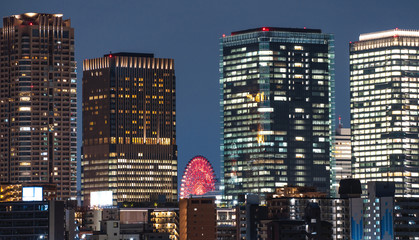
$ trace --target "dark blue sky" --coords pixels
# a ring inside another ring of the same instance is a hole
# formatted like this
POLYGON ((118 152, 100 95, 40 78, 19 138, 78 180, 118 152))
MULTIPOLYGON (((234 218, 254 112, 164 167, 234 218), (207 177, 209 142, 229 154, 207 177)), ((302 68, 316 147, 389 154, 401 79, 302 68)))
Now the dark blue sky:
MULTIPOLYGON (((327 33, 335 33, 336 67, 336 115, 341 115, 345 126, 349 128, 349 62, 348 45, 349 41, 356 41, 361 33, 397 28, 406 29, 419 29, 419 0, 353 0, 349 1, 339 0, 209 0, 205 1, 167 0, 113 0, 37 1, 10 0, 0 2, 0 17, 29 12, 63 13, 65 18, 71 18, 76 34, 76 57, 78 64, 78 86, 81 93, 82 59, 99 57, 110 52, 124 51, 154 53, 156 57, 174 58, 177 81, 177 139, 179 154, 179 175, 182 175, 187 162, 194 156, 199 154, 208 158, 215 168, 218 178, 220 164, 219 141, 220 137, 219 110, 219 38, 224 34, 239 30, 264 26, 279 27, 297 27, 318 28, 327 33)), ((81 114, 79 110, 79 132, 81 133, 81 114)), ((79 106, 81 106, 81 94, 79 95, 79 106)))

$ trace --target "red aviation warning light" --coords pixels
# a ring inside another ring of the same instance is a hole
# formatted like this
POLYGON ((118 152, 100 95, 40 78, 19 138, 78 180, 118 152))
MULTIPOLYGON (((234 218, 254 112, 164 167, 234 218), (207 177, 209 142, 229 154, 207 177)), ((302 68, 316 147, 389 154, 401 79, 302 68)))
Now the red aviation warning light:
POLYGON ((269 31, 269 28, 265 27, 264 28, 263 26, 262 31, 269 31))
POLYGON ((202 195, 208 192, 215 190, 215 182, 216 182, 215 178, 214 171, 210 163, 205 157, 201 156, 197 156, 190 160, 185 169, 181 182, 180 199, 188 198, 192 195, 202 195))

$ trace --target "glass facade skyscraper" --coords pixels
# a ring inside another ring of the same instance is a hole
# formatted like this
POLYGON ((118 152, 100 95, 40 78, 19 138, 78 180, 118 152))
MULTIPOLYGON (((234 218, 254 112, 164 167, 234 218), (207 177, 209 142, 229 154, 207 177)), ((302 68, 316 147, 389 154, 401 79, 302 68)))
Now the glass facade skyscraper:
POLYGON ((352 171, 353 177, 361 180, 364 194, 366 194, 366 183, 370 181, 390 181, 395 182, 396 196, 404 196, 419 197, 419 126, 419 31, 394 29, 380 32, 361 34, 358 41, 350 44, 350 78, 352 149, 353 153, 352 162, 353 166, 352 171))
POLYGON ((222 135, 221 152, 224 190, 227 201, 234 200, 238 194, 251 193, 263 195, 274 192, 275 188, 287 185, 308 186, 316 186, 319 190, 328 192, 330 188, 330 146, 334 123, 334 36, 314 29, 274 28, 264 27, 235 32, 221 38, 220 80, 221 94, 222 135))

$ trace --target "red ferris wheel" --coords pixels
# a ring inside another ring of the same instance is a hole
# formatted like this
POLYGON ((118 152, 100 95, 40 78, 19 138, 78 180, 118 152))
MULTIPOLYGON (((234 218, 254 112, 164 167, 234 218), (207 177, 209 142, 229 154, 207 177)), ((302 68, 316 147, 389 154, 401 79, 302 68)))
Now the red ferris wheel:
POLYGON ((216 182, 215 178, 214 171, 210 163, 205 157, 201 156, 196 156, 190 160, 185 169, 181 182, 180 198, 188 198, 192 195, 202 195, 208 192, 215 190, 215 182, 216 182))

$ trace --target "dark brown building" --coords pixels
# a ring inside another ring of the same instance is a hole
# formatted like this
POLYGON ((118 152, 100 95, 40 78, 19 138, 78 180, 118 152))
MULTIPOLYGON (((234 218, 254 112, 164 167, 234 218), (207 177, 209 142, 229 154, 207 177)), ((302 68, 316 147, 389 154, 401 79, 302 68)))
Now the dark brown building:
POLYGON ((167 201, 177 201, 177 153, 175 119, 175 86, 174 63, 173 59, 154 58, 153 54, 131 53, 117 53, 106 55, 100 58, 85 60, 83 64, 83 135, 82 188, 85 206, 90 203, 90 192, 99 191, 113 191, 113 204, 120 202, 133 202, 161 200, 161 195, 165 195, 167 201))
POLYGON ((61 14, 27 13, 18 15, 12 15, 3 19, 3 26, 0 30, 1 37, 0 42, 0 183, 8 183, 12 184, 25 183, 55 184, 57 188, 57 199, 65 200, 76 196, 76 157, 77 153, 76 124, 77 101, 76 90, 76 63, 74 57, 74 30, 71 26, 69 19, 65 20, 61 14))
POLYGON ((179 210, 180 218, 179 222, 180 228, 180 240, 212 240, 216 239, 217 228, 216 227, 216 207, 214 198, 190 198, 186 199, 180 199, 179 206, 179 210))

